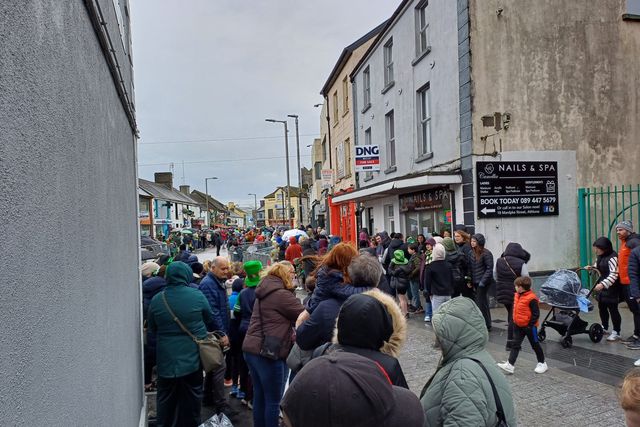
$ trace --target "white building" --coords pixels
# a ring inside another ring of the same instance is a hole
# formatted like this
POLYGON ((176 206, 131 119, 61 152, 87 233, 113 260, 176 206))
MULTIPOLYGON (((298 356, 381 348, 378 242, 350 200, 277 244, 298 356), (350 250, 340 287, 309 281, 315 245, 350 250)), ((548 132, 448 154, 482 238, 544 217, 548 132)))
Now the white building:
POLYGON ((362 224, 372 232, 401 232, 406 235, 424 234, 451 228, 455 217, 462 218, 462 211, 454 216, 456 201, 461 205, 461 186, 459 136, 459 102, 457 12, 456 2, 445 0, 419 1, 403 1, 352 73, 356 139, 356 145, 378 145, 380 149, 380 171, 359 173, 358 189, 351 193, 333 198, 336 203, 351 200, 359 201, 363 209, 362 224))

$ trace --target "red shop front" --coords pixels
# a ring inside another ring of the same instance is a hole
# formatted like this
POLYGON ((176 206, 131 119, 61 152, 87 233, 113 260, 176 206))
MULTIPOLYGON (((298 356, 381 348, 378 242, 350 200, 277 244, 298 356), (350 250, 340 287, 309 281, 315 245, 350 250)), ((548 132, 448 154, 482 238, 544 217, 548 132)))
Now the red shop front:
POLYGON ((349 242, 357 244, 357 236, 358 234, 356 218, 357 203, 353 201, 349 201, 341 203, 333 203, 331 197, 328 197, 328 200, 330 212, 330 235, 339 236, 343 242, 349 242))

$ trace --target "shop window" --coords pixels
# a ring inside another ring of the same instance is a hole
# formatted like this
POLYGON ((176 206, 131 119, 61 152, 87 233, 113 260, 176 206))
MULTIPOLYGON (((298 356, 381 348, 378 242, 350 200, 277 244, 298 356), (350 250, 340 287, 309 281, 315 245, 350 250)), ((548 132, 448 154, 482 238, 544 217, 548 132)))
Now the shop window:
POLYGON ((385 223, 385 230, 388 233, 396 232, 395 231, 394 206, 391 204, 388 205, 384 205, 385 223))

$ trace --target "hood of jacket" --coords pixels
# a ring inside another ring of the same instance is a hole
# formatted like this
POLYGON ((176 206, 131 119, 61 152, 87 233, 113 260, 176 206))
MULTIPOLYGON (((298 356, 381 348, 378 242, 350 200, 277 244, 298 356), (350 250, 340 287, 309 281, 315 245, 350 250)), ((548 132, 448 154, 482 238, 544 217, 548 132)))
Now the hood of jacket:
POLYGON ((158 276, 154 276, 144 281, 142 285, 143 287, 143 292, 146 297, 152 297, 159 291, 166 286, 166 280, 162 277, 158 276))
POLYGON ((389 246, 391 240, 387 232, 385 231, 383 231, 377 234, 381 237, 381 243, 385 248, 389 246))
POLYGON ((396 238, 392 239, 391 238, 389 245, 388 244, 388 249, 390 254, 393 254, 394 251, 401 248, 403 246, 404 242, 400 239, 394 239, 396 238))
POLYGON ((452 299, 442 305, 432 319, 432 324, 436 335, 442 347, 443 363, 483 351, 488 341, 488 334, 482 314, 476 305, 471 299, 460 296, 452 299))
POLYGON ((323 266, 318 271, 316 275, 316 286, 325 286, 328 288, 332 288, 334 285, 344 283, 344 276, 341 271, 336 270, 323 266))
POLYGON ((261 280, 256 289, 255 295, 257 299, 262 299, 273 292, 279 289, 285 289, 283 283, 281 279, 275 276, 271 275, 267 275, 261 280))
POLYGON ((167 286, 187 285, 193 281, 193 271, 186 263, 179 261, 170 264, 167 268, 165 273, 165 277, 167 286))
POLYGON ((505 249, 504 254, 503 252, 502 257, 510 256, 515 257, 521 259, 526 263, 528 263, 530 259, 530 253, 523 249, 519 243, 510 242, 505 249))
POLYGON ((394 298, 376 289, 351 296, 342 306, 334 332, 333 342, 363 348, 374 349, 393 357, 397 358, 406 340, 406 333, 407 329, 406 320, 394 298), (340 320, 344 313, 346 317, 340 320))

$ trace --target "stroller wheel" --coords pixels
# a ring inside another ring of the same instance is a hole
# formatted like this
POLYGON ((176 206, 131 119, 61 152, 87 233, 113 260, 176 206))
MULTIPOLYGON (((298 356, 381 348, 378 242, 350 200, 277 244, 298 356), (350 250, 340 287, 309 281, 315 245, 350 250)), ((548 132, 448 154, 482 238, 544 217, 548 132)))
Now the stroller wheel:
POLYGON ((538 341, 540 342, 544 342, 546 338, 546 332, 545 328, 541 328, 538 332, 538 341))
POLYGON ((572 346, 572 338, 571 336, 567 336, 562 339, 561 344, 563 348, 571 348, 572 346))
POLYGON ((592 342, 596 343, 600 342, 603 337, 604 333, 604 331, 601 325, 596 323, 593 323, 589 329, 589 336, 592 341, 592 342))

